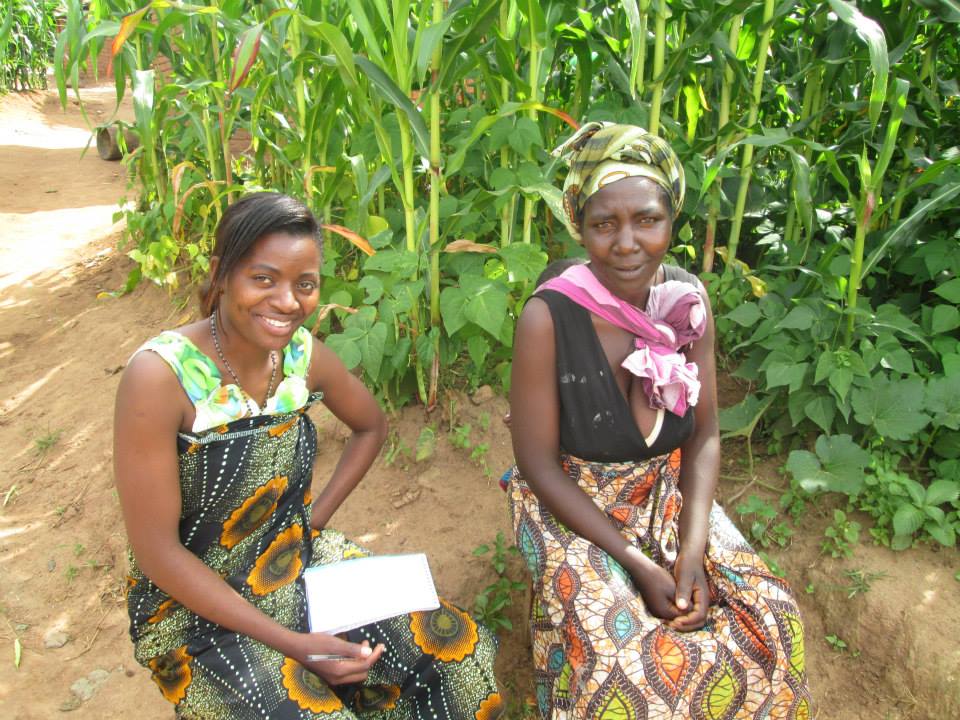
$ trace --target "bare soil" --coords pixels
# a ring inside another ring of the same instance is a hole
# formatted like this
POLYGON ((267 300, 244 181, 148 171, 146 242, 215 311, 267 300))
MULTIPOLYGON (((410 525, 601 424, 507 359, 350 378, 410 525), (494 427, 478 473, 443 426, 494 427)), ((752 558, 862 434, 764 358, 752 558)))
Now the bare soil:
MULTIPOLYGON (((62 112, 52 92, 0 97, 0 551, 0 717, 22 720, 58 717, 64 711, 77 718, 171 718, 171 709, 132 657, 123 598, 126 542, 111 473, 112 402, 121 369, 138 345, 161 330, 190 320, 191 309, 179 309, 167 293, 146 283, 122 298, 103 295, 121 287, 132 264, 117 248, 121 228, 111 219, 126 188, 123 165, 101 161, 93 149, 81 158, 89 131, 74 101, 62 112)), ((861 542, 847 560, 830 559, 819 550, 832 507, 827 503, 807 511, 789 548, 770 552, 794 584, 806 623, 808 668, 820 718, 843 720, 921 720, 960 717, 960 610, 957 551, 920 548, 899 554, 861 542), (847 569, 881 575, 853 598, 847 569), (848 647, 837 651, 824 638, 839 637, 848 647)), ((433 416, 411 407, 392 418, 392 437, 372 471, 335 517, 333 524, 377 552, 427 551, 442 594, 467 607, 496 576, 487 557, 475 557, 471 550, 511 531, 504 498, 495 480, 512 461, 508 434, 500 419, 507 406, 504 398, 451 396, 433 416), (489 446, 476 460, 450 442, 450 429, 470 424, 472 444, 489 446), (412 450, 424 425, 434 428, 438 442, 430 459, 415 463, 412 450)), ((528 598, 520 592, 507 612, 516 629, 503 635, 498 674, 507 692, 509 718, 531 717, 531 674, 524 619, 528 598)), ((321 439, 315 477, 320 484, 331 471, 347 433, 323 408, 314 411, 321 439)), ((728 444, 720 500, 766 490, 744 487, 740 447, 728 444)), ((83 92, 89 115, 98 123, 112 113, 112 89, 91 87, 83 92)), ((757 470, 764 485, 782 486, 775 460, 757 470)), ((514 558, 508 569, 514 578, 523 579, 521 563, 514 558)))

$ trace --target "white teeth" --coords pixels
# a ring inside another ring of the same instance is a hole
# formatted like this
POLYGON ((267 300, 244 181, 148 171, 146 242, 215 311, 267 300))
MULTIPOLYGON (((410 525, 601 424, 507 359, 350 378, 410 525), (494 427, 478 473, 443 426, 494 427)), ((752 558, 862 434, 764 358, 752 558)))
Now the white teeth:
POLYGON ((270 318, 263 316, 261 316, 264 321, 268 324, 275 327, 280 328, 285 328, 290 325, 290 321, 280 321, 270 318))

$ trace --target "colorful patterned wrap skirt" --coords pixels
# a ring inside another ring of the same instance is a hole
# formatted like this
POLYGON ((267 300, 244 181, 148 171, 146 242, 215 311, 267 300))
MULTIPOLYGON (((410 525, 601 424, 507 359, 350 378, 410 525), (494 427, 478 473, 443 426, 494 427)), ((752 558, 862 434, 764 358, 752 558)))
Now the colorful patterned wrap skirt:
MULTIPOLYGON (((705 564, 712 603, 704 628, 690 633, 677 632, 649 613, 625 569, 596 546, 565 528, 541 505, 515 468, 508 487, 516 541, 533 577, 533 599, 530 617, 538 709, 545 720, 589 719, 658 720, 808 719, 812 713, 804 666, 803 632, 798 609, 786 582, 772 573, 716 504, 712 508, 705 564)), ((567 473, 633 544, 662 567, 672 571, 678 552, 678 518, 682 500, 678 487, 680 451, 635 463, 594 463, 563 455, 562 464, 567 473)))
MULTIPOLYGON (((385 651, 362 684, 331 687, 297 661, 245 635, 231 631, 193 613, 150 581, 132 555, 127 600, 136 659, 148 669, 164 697, 174 705, 176 718, 214 720, 352 720, 358 717, 397 720, 494 720, 504 709, 493 673, 497 642, 490 631, 463 611, 444 601, 437 610, 399 616, 345 633, 350 641, 385 645, 385 651)), ((246 418, 197 434, 181 434, 178 441, 182 505, 180 541, 249 602, 286 627, 301 632, 307 631, 305 593, 302 575, 306 568, 369 554, 336 530, 311 531, 311 483, 317 433, 304 408, 287 413, 246 418)))

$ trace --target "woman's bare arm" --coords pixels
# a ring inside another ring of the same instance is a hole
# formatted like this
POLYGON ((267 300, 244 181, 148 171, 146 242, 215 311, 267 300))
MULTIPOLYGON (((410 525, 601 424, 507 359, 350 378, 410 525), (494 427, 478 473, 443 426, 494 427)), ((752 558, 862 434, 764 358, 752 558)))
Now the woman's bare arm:
POLYGON ((363 383, 348 371, 335 353, 315 339, 312 353, 309 380, 310 388, 323 390, 325 404, 337 418, 353 430, 330 479, 314 501, 311 523, 316 530, 325 527, 330 518, 357 485, 379 454, 387 434, 386 418, 373 396, 363 383))
POLYGON ((651 612, 659 617, 671 618, 679 614, 673 603, 675 588, 673 578, 629 543, 583 491, 567 477, 559 461, 559 434, 560 412, 556 381, 556 358, 553 322, 547 305, 536 297, 528 302, 518 322, 514 347, 510 402, 511 430, 514 452, 519 471, 542 504, 562 523, 574 532, 607 552, 629 572, 637 584, 651 612))
POLYGON ((676 569, 678 606, 689 612, 675 621, 677 629, 690 630, 700 628, 705 621, 709 602, 703 565, 703 557, 706 547, 710 513, 719 474, 720 448, 717 400, 714 320, 706 292, 701 289, 707 315, 705 332, 686 353, 688 361, 697 363, 701 385, 698 403, 695 408, 695 431, 682 447, 679 487, 683 498, 683 507, 679 518, 680 552, 676 569))

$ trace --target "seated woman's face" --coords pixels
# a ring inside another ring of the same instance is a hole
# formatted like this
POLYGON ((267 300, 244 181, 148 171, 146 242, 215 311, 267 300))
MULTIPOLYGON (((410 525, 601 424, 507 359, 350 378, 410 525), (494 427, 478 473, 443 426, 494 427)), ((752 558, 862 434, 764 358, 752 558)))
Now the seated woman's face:
POLYGON ((278 350, 286 346, 297 329, 318 306, 320 280, 319 273, 320 255, 317 243, 312 236, 295 236, 284 233, 272 233, 258 239, 249 252, 236 265, 227 278, 220 305, 221 318, 225 315, 232 329, 237 331, 249 341, 261 347, 278 350))
POLYGON ((583 210, 581 232, 583 244, 589 256, 593 272, 605 287, 617 296, 636 304, 643 304, 670 243, 672 230, 672 214, 661 188, 654 181, 641 177, 630 177, 611 183, 589 197, 583 210))

